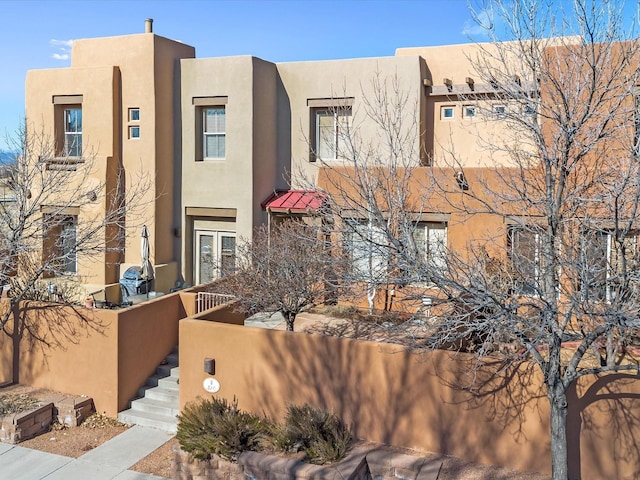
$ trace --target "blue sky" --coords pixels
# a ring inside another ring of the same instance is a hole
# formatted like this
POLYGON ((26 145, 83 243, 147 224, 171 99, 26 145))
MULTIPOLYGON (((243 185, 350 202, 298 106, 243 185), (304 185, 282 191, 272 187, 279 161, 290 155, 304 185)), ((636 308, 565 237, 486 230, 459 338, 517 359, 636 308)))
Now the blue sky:
POLYGON ((0 149, 5 148, 4 134, 14 132, 24 114, 24 81, 27 70, 70 66, 70 39, 143 33, 145 18, 154 18, 154 33, 195 46, 197 57, 206 57, 251 54, 270 61, 294 61, 393 55, 396 47, 433 45, 465 42, 469 39, 463 32, 471 17, 465 0, 345 0, 341 1, 269 0, 219 0, 149 1, 80 0, 70 1, 0 0, 0 38, 2 66, 0 73, 0 149))
POLYGON ((476 40, 484 40, 472 23, 468 3, 479 5, 483 0, 164 0, 157 1, 145 0, 0 0, 0 37, 2 68, 0 72, 0 149, 6 148, 5 135, 14 132, 24 115, 24 81, 27 70, 70 66, 70 43, 73 39, 143 33, 145 18, 154 18, 154 33, 195 46, 197 58, 249 54, 274 62, 380 56, 393 55, 397 47, 439 45, 469 42, 469 33, 476 40))

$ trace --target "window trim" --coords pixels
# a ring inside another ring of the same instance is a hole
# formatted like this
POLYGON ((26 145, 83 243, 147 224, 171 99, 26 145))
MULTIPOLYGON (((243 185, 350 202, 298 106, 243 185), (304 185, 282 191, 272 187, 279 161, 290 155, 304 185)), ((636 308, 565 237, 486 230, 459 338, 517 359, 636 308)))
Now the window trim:
POLYGON ((205 161, 210 162, 223 161, 228 158, 227 145, 227 125, 228 107, 227 109, 228 100, 227 96, 204 96, 202 97, 192 97, 192 105, 194 105, 195 125, 195 161, 200 162, 205 161), (205 132, 204 132, 206 109, 220 108, 224 110, 225 118, 224 134, 225 148, 225 157, 205 157, 205 132))
POLYGON ((472 119, 477 118, 477 107, 473 105, 464 105, 463 108, 463 118, 465 118, 472 119), (470 115, 468 114, 469 110, 470 111, 474 112, 470 115))
POLYGON ((136 140, 140 139, 140 126, 138 125, 132 125, 128 127, 128 131, 129 133, 128 138, 132 140, 136 140), (137 130, 137 135, 133 135, 135 130, 137 130))
POLYGON ((342 141, 339 139, 345 138, 345 134, 340 132, 346 129, 348 136, 353 122, 353 109, 351 99, 334 99, 329 106, 310 106, 313 105, 321 105, 321 103, 310 100, 306 101, 310 107, 310 120, 311 144, 310 161, 314 162, 318 160, 323 161, 338 161, 346 159, 340 155, 342 141), (328 117, 332 117, 332 135, 331 144, 323 146, 320 144, 322 135, 320 131, 321 127, 321 123, 319 120, 321 115, 328 117), (323 157, 319 154, 325 149, 330 150, 332 156, 328 157, 323 157))
POLYGON ((455 118, 455 105, 442 105, 440 108, 440 119, 443 120, 447 121, 454 120, 455 118), (451 112, 451 116, 447 116, 446 114, 447 110, 451 112))
POLYGON ((83 124, 82 105, 65 104, 65 108, 62 109, 62 145, 61 154, 63 157, 78 158, 82 158, 83 144, 83 124), (80 112, 79 130, 67 130, 68 122, 68 115, 71 116, 71 112, 80 112), (76 139, 70 148, 67 139, 68 137, 73 137, 76 139), (79 147, 76 142, 79 136, 79 147))
POLYGON ((131 122, 139 122, 140 120, 140 108, 138 107, 130 107, 128 110, 128 121, 131 122), (134 118, 134 112, 137 113, 137 118, 134 118))

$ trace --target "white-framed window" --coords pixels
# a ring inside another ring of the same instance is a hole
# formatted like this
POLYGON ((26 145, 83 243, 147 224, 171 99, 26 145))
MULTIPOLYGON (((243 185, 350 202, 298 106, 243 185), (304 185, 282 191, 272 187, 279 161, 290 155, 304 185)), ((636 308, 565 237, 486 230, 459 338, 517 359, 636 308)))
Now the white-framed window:
POLYGON ((370 222, 355 220, 348 220, 345 226, 343 237, 345 251, 349 257, 351 265, 352 280, 359 281, 364 281, 368 283, 377 283, 385 279, 388 265, 388 249, 385 235, 383 230, 379 227, 370 222))
POLYGON ((475 106, 471 105, 465 105, 463 108, 463 117, 466 118, 475 118, 477 115, 477 111, 475 106))
POLYGON ((226 108, 223 104, 219 106, 205 107, 201 108, 202 116, 202 151, 204 159, 224 159, 226 156, 226 108))
POLYGON ((622 284, 625 276, 627 280, 638 282, 638 268, 640 264, 640 232, 636 231, 628 232, 621 244, 615 240, 615 233, 611 231, 589 231, 582 234, 581 264, 581 290, 586 299, 608 301, 614 300, 618 289, 622 284))
POLYGON ((62 154, 63 156, 76 157, 81 157, 82 153, 82 110, 81 106, 71 106, 63 109, 63 121, 64 141, 62 154))
POLYGON ((236 236, 235 232, 208 230, 195 230, 195 280, 196 284, 208 283, 218 278, 231 275, 235 272, 236 252, 236 236))
POLYGON ((536 227, 513 226, 508 229, 507 236, 508 252, 515 283, 514 287, 517 292, 524 295, 537 295, 540 277, 541 243, 540 233, 536 227))
POLYGON ((315 143, 314 147, 315 157, 322 160, 336 160, 348 157, 347 151, 352 117, 352 106, 340 106, 342 107, 322 108, 313 109, 315 132, 315 143))
POLYGON ((140 121, 140 109, 136 107, 134 108, 129 108, 128 111, 128 118, 129 122, 136 122, 140 121))
POLYGON ((129 135, 129 139, 139 139, 140 137, 140 127, 136 125, 137 126, 130 126, 128 127, 129 135))
POLYGON ((493 107, 493 111, 494 117, 500 119, 505 117, 507 112, 507 109, 505 105, 500 104, 498 105, 494 105, 493 107))
POLYGON ((442 271, 446 268, 447 262, 447 224, 444 222, 421 222, 416 225, 413 235, 417 250, 422 262, 429 268, 435 268, 442 271))
POLYGON ((440 115, 441 120, 450 120, 454 119, 455 113, 455 107, 453 106, 441 106, 440 115))

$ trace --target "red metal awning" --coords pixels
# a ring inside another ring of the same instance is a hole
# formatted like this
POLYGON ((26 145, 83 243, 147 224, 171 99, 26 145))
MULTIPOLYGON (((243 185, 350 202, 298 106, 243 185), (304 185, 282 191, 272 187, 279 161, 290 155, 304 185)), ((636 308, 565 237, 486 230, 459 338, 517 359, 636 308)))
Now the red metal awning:
POLYGON ((322 206, 326 199, 326 195, 314 191, 306 190, 291 190, 287 191, 276 191, 266 200, 262 204, 262 208, 269 212, 282 213, 309 213, 317 210, 322 206))

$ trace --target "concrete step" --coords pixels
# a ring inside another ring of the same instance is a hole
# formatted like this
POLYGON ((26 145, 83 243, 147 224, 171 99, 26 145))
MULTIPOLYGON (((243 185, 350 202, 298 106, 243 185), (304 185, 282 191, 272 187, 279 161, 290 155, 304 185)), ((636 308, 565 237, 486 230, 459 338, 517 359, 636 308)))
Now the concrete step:
POLYGON ((151 399, 151 398, 144 397, 132 401, 130 410, 136 412, 141 411, 165 416, 169 418, 175 418, 179 413, 178 405, 173 403, 151 399))
POLYGON ((177 376, 162 377, 157 375, 153 375, 146 380, 146 385, 150 387, 154 387, 161 386, 165 388, 170 389, 179 390, 179 377, 177 376))
POLYGON ((138 394, 139 398, 145 397, 154 400, 169 402, 178 405, 179 403, 179 393, 177 389, 168 389, 160 386, 156 387, 146 387, 142 387, 142 388, 138 390, 138 394))
POLYGON ((138 425, 155 428, 171 433, 176 433, 177 429, 177 418, 170 418, 165 416, 143 411, 134 411, 130 409, 119 413, 118 416, 118 420, 123 423, 131 425, 138 425))
POLYGON ((179 363, 179 354, 178 352, 174 350, 174 352, 173 352, 166 357, 166 361, 170 364, 172 364, 176 367, 179 363))
POLYGON ((175 376, 179 376, 179 367, 175 364, 166 363, 168 364, 158 365, 156 375, 160 377, 175 376))

